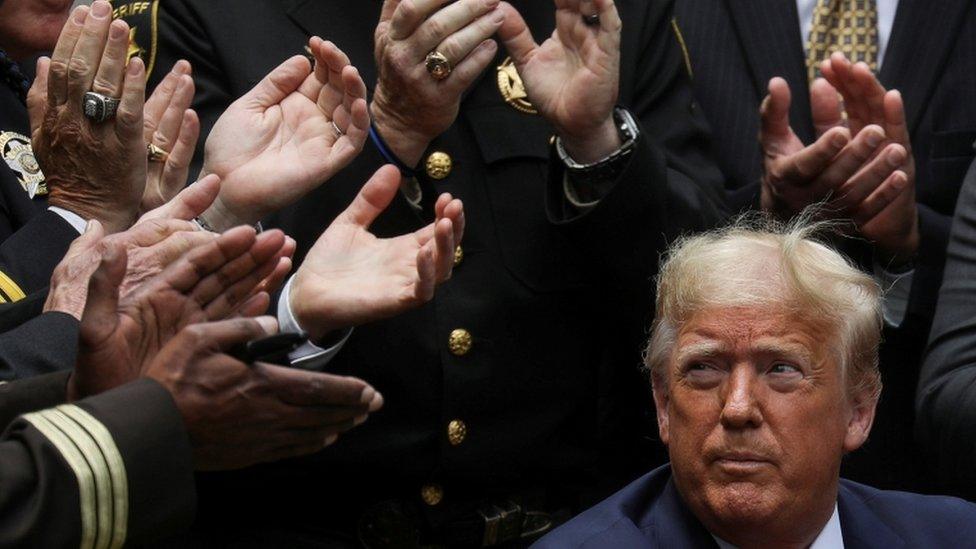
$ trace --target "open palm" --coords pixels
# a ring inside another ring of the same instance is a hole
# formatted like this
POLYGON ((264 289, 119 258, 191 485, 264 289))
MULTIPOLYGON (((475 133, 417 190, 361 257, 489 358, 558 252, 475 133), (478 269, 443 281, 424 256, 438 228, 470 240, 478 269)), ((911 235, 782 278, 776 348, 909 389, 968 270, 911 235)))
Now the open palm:
POLYGON ((314 37, 309 45, 316 57, 314 72, 305 57, 295 56, 275 69, 253 89, 231 105, 216 123, 207 141, 202 175, 212 173, 222 178, 221 192, 213 207, 215 215, 208 215, 206 219, 220 221, 218 229, 242 223, 254 223, 266 215, 295 201, 328 179, 352 161, 364 145, 369 125, 365 99, 366 89, 356 69, 350 65, 347 57, 333 45, 314 37))
POLYGON ((323 233, 310 251, 295 276, 290 294, 291 304, 300 324, 316 338, 333 330, 394 316, 431 299, 436 285, 451 276, 455 246, 463 235, 464 218, 462 203, 443 194, 435 205, 436 221, 413 233, 389 239, 380 239, 369 232, 367 228, 390 203, 398 191, 400 175, 397 169, 387 165, 376 173, 366 184, 352 203, 323 233))

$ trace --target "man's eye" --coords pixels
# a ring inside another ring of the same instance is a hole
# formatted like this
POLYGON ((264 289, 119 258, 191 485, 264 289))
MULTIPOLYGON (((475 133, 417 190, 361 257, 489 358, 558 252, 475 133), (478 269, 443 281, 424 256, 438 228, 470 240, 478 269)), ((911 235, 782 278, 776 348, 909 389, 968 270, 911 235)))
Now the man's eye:
POLYGON ((800 373, 800 369, 790 364, 782 363, 775 363, 769 370, 770 373, 775 374, 789 374, 800 373))

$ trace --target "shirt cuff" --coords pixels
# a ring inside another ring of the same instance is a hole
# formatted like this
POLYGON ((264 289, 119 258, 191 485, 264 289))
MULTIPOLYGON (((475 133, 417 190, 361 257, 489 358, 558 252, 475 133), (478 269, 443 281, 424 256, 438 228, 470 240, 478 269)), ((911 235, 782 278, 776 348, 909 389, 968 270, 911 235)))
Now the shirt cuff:
POLYGON ((914 273, 914 270, 896 274, 890 272, 878 263, 874 262, 873 268, 875 281, 884 289, 884 298, 882 304, 883 317, 886 324, 893 328, 899 328, 904 321, 907 311, 914 273))
POLYGON ((50 206, 47 208, 61 217, 80 234, 84 233, 87 225, 87 221, 75 213, 60 207, 50 206))
MULTIPOLYGON (((308 341, 297 349, 288 354, 292 366, 311 369, 323 369, 341 349, 352 334, 353 328, 350 327, 344 331, 338 342, 327 348, 320 347, 308 341)), ((277 314, 280 331, 284 333, 296 333, 304 331, 299 324, 290 306, 290 289, 294 277, 290 277, 282 290, 278 303, 277 314)))

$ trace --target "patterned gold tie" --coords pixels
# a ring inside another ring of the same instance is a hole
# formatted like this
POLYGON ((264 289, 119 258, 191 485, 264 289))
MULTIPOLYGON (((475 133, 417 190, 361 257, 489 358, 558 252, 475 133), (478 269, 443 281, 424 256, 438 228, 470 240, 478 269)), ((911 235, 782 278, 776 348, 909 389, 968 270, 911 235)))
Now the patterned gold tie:
POLYGON ((808 54, 807 59, 808 77, 811 83, 820 74, 819 67, 820 63, 834 52, 841 51, 853 62, 863 61, 868 64, 872 71, 877 71, 878 55, 878 20, 876 0, 817 0, 808 43, 808 54))

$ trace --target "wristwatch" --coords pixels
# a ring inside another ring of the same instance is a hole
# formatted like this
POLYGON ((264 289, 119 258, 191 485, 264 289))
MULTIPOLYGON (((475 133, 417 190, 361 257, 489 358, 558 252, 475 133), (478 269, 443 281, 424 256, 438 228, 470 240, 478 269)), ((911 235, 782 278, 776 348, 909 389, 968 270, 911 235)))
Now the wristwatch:
POLYGON ((639 127, 631 114, 627 110, 620 107, 614 107, 613 118, 623 144, 608 156, 596 162, 588 164, 581 164, 572 159, 563 146, 561 138, 557 138, 555 144, 558 155, 566 167, 568 176, 575 180, 599 180, 614 181, 619 176, 626 164, 627 159, 636 147, 636 143, 640 133, 639 127))

